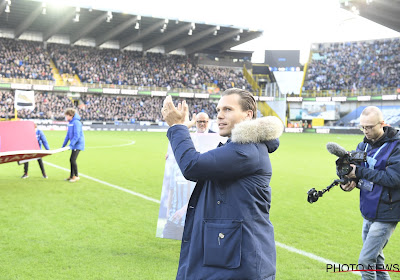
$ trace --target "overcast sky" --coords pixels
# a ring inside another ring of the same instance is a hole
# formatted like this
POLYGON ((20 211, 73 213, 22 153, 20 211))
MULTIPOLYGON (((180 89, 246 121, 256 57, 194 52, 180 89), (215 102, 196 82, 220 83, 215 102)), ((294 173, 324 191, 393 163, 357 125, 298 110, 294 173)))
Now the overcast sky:
POLYGON ((307 60, 311 43, 320 42, 365 40, 372 39, 400 37, 399 33, 353 14, 344 10, 339 7, 339 0, 260 0, 239 2, 223 0, 210 0, 192 1, 188 0, 140 1, 114 0, 47 0, 48 3, 54 2, 61 3, 62 2, 69 6, 77 6, 86 7, 90 6, 94 9, 109 10, 117 12, 124 12, 139 15, 199 22, 233 26, 260 30, 264 30, 264 35, 259 38, 238 46, 233 49, 241 50, 254 51, 253 62, 258 63, 264 62, 264 50, 300 50, 302 64, 307 60))

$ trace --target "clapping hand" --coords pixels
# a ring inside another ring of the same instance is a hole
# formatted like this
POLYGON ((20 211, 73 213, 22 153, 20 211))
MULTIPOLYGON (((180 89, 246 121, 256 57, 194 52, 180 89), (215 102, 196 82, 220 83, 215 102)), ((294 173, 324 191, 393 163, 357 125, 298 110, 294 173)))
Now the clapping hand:
POLYGON ((182 103, 179 103, 177 109, 174 105, 171 96, 167 96, 164 101, 162 110, 162 114, 164 119, 170 127, 171 126, 177 124, 185 124, 185 121, 189 119, 188 114, 188 106, 184 100, 182 103))

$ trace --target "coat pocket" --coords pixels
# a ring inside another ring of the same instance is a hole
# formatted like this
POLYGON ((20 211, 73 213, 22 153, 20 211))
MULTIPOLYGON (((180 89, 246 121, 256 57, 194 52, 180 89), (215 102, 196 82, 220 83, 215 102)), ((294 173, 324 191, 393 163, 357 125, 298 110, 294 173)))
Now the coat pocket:
POLYGON ((242 221, 236 220, 225 219, 223 220, 204 220, 204 232, 203 241, 204 251, 203 264, 207 266, 213 266, 227 268, 236 268, 240 266, 241 260, 242 229, 242 221))

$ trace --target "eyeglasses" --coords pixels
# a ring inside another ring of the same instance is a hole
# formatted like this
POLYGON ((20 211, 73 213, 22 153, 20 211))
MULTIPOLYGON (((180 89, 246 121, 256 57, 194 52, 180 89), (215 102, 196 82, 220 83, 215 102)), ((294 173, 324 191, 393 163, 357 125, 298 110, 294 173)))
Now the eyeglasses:
POLYGON ((378 123, 372 126, 364 126, 360 125, 359 127, 361 131, 362 131, 366 130, 369 131, 379 124, 381 124, 381 122, 378 122, 378 123))
POLYGON ((208 123, 208 121, 195 121, 200 124, 204 124, 208 123))

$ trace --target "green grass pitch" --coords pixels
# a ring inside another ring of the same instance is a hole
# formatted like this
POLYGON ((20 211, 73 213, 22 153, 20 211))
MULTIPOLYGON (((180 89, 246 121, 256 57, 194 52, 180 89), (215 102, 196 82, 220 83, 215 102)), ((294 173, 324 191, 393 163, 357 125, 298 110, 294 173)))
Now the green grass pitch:
MULTIPOLYGON (((15 163, 0 164, 0 279, 58 279, 175 279, 179 255, 180 241, 155 238, 159 204, 111 187, 83 176, 79 182, 71 183, 64 181, 68 176, 70 151, 62 153, 44 158, 45 166, 49 179, 43 179, 37 162, 30 162, 28 179, 22 180, 23 168, 15 163)), ((362 245, 361 236, 362 219, 358 207, 358 190, 346 193, 335 187, 312 205, 306 201, 306 192, 313 187, 319 190, 326 187, 335 179, 335 157, 325 149, 326 142, 336 142, 348 150, 354 149, 362 137, 353 135, 285 134, 281 138, 280 148, 270 156, 273 168, 271 221, 275 225, 275 241, 338 263, 349 264, 357 263, 358 255, 362 245)), ((78 167, 80 173, 158 200, 160 199, 167 142, 165 133, 101 131, 85 132, 86 150, 78 156, 78 167)), ((359 279, 362 277, 349 273, 326 273, 327 264, 277 246, 277 279, 295 280, 300 279, 359 279)), ((397 228, 385 249, 386 263, 400 264, 400 235, 397 228)), ((45 131, 51 149, 61 148, 66 132, 45 131)), ((400 273, 391 273, 392 279, 400 279, 400 273)))

